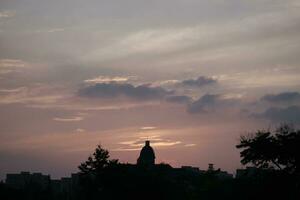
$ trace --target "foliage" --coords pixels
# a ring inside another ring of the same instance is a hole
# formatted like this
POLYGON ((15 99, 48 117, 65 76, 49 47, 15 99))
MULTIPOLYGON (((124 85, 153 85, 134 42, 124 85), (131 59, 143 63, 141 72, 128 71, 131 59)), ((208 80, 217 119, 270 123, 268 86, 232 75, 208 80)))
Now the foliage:
POLYGON ((240 142, 236 147, 240 149, 244 149, 239 153, 242 159, 240 163, 245 164, 251 163, 258 167, 262 168, 273 169, 277 169, 293 174, 299 175, 300 141, 300 130, 295 130, 292 126, 288 125, 282 125, 273 132, 266 130, 258 130, 255 134, 251 134, 247 136, 241 136, 240 142))
POLYGON ((79 165, 81 166, 78 167, 81 173, 85 174, 93 172, 98 172, 111 165, 113 165, 118 164, 118 160, 109 160, 110 155, 109 154, 108 150, 102 148, 99 144, 92 155, 88 157, 87 161, 84 162, 79 165))

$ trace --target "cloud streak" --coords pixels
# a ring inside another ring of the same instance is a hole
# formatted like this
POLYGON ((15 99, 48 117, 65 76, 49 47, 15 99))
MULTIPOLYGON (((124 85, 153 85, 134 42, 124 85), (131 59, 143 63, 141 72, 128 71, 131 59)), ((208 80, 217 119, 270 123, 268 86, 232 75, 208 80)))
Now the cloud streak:
MULTIPOLYGON (((65 118, 61 118, 59 117, 53 118, 54 121, 65 122, 76 122, 81 121, 85 118, 78 116, 74 116, 76 117, 65 118)), ((77 130, 78 132, 78 129, 77 130)))
POLYGON ((3 10, 5 11, 1 11, 0 14, 0 19, 3 18, 10 18, 15 16, 16 12, 11 10, 3 10))
POLYGON ((192 98, 188 96, 183 95, 180 95, 176 96, 170 96, 166 97, 166 101, 172 103, 184 104, 188 104, 188 103, 192 102, 192 98))
MULTIPOLYGON (((240 101, 240 99, 235 97, 235 96, 223 94, 224 95, 216 94, 205 94, 197 100, 194 101, 187 106, 187 112, 191 114, 197 114, 213 112, 218 111, 224 111, 224 109, 232 109, 236 106, 240 107, 239 106, 238 104, 240 101)), ((233 110, 230 111, 233 112, 233 110)))
POLYGON ((253 114, 252 116, 260 118, 264 118, 272 121, 278 123, 292 123, 299 124, 300 122, 300 107, 298 106, 289 106, 287 107, 281 108, 273 107, 269 108, 262 113, 258 114, 253 114))
POLYGON ((161 147, 169 147, 182 144, 182 142, 180 141, 176 141, 168 139, 161 138, 159 135, 152 135, 148 137, 140 137, 134 140, 129 140, 118 143, 124 147, 121 147, 113 150, 116 151, 132 151, 139 150, 144 146, 145 140, 151 140, 151 146, 160 148, 161 147))
POLYGON ((85 83, 90 83, 94 84, 99 83, 119 83, 126 82, 132 79, 136 78, 137 77, 129 76, 116 76, 112 77, 106 76, 98 76, 98 77, 90 79, 84 80, 85 83))
POLYGON ((142 130, 153 130, 157 129, 157 127, 149 126, 145 126, 140 128, 142 130))
POLYGON ((166 90, 160 87, 151 87, 147 85, 144 85, 134 86, 130 84, 107 83, 106 83, 100 83, 90 86, 88 86, 79 90, 79 95, 83 97, 96 98, 108 98, 125 97, 134 99, 139 100, 150 100, 161 99, 167 95, 174 93, 171 91, 166 90))
POLYGON ((56 92, 57 88, 49 86, 42 85, 38 85, 30 88, 28 87, 22 87, 10 89, 1 89, 0 92, 1 97, 0 102, 0 104, 12 104, 16 103, 27 104, 52 104, 64 98, 64 95, 57 91, 56 92), (1 94, 2 91, 2 96, 1 94))
POLYGON ((184 80, 180 83, 184 86, 197 87, 202 87, 208 85, 216 84, 217 82, 217 80, 209 77, 201 76, 196 79, 190 79, 184 80))
POLYGON ((12 73, 17 72, 21 72, 21 69, 25 69, 24 68, 29 66, 29 64, 22 60, 14 59, 0 59, 0 76, 1 74, 3 75, 12 73))
POLYGON ((296 92, 282 92, 284 93, 274 94, 269 94, 262 97, 262 101, 263 100, 274 103, 291 102, 300 101, 300 93, 296 92))

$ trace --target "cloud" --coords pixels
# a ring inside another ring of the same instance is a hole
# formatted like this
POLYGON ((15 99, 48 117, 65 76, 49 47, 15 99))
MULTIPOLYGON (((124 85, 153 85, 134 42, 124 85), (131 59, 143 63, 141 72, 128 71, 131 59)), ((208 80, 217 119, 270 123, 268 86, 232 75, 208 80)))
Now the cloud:
POLYGON ((74 116, 76 117, 64 118, 58 118, 60 117, 53 118, 54 121, 65 122, 71 122, 82 121, 84 118, 80 116, 74 116))
POLYGON ((132 55, 150 53, 150 52, 156 54, 169 52, 189 46, 193 44, 197 38, 197 32, 195 33, 194 27, 189 27, 185 28, 177 29, 172 28, 162 29, 153 29, 139 30, 136 32, 130 33, 121 38, 117 39, 114 43, 104 48, 100 48, 89 54, 87 59, 103 59, 103 60, 116 58, 120 58, 132 55))
POLYGON ((184 80, 180 83, 185 86, 200 87, 207 85, 209 85, 217 83, 217 80, 214 79, 209 77, 201 76, 196 79, 190 79, 184 80))
POLYGON ((188 147, 193 147, 197 145, 192 143, 190 144, 186 144, 183 146, 188 147))
MULTIPOLYGON (((89 114, 87 113, 78 112, 76 116, 68 117, 64 118, 60 117, 56 117, 52 119, 55 121, 64 122, 75 122, 84 120, 84 118, 89 114)), ((74 131, 79 132, 85 132, 85 129, 78 128, 74 131)))
POLYGON ((0 74, 8 74, 14 72, 19 72, 21 68, 27 67, 28 65, 29 64, 24 61, 15 59, 0 59, 0 74))
POLYGON ((192 114, 201 113, 205 113, 226 107, 231 106, 239 101, 235 98, 227 98, 229 97, 225 95, 213 94, 207 94, 205 95, 204 95, 197 100, 188 105, 187 111, 192 114))
POLYGON ((77 128, 75 131, 79 133, 86 132, 86 130, 81 128, 77 128))
POLYGON ((125 151, 138 151, 142 149, 140 148, 117 148, 115 149, 110 150, 113 151, 122 151, 120 152, 125 151))
POLYGON ((288 102, 299 101, 300 99, 300 93, 296 92, 282 92, 284 93, 274 94, 269 94, 262 97, 261 99, 269 102, 275 103, 288 102))
POLYGON ((3 18, 10 18, 15 16, 16 12, 11 10, 4 10, 6 11, 1 11, 0 14, 0 19, 3 18))
POLYGON ((176 140, 176 141, 168 139, 164 139, 162 138, 158 135, 151 135, 153 136, 144 137, 140 137, 134 140, 125 141, 118 143, 124 147, 116 148, 118 149, 113 149, 113 151, 130 151, 141 150, 145 143, 145 140, 150 140, 151 142, 151 146, 154 147, 168 147, 177 145, 182 144, 182 142, 176 140))
POLYGON ((61 32, 65 31, 65 28, 54 28, 52 29, 44 30, 40 30, 34 31, 37 33, 50 33, 61 32))
POLYGON ((57 32, 61 32, 65 30, 64 28, 56 28, 48 30, 49 33, 57 32))
POLYGON ((38 104, 36 103, 45 104, 51 104, 56 102, 59 100, 64 98, 65 97, 61 94, 57 92, 58 88, 42 85, 38 85, 30 88, 28 87, 22 87, 11 89, 1 89, 0 92, 0 104, 11 104, 15 103, 30 104, 38 104))
POLYGON ((159 81, 157 81, 151 84, 154 86, 179 86, 196 87, 202 87, 208 85, 216 84, 217 83, 217 79, 209 77, 203 76, 199 76, 198 78, 194 79, 178 80, 174 79, 159 81))
POLYGON ((139 128, 142 130, 152 130, 157 129, 157 127, 149 126, 146 126, 144 127, 139 128))
POLYGON ((285 123, 300 123, 300 107, 298 106, 291 106, 283 108, 279 108, 273 107, 269 108, 262 113, 258 114, 253 114, 252 116, 260 118, 265 118, 275 122, 285 123))
POLYGON ((16 68, 14 67, 20 68, 24 67, 28 64, 27 63, 21 60, 15 59, 0 59, 0 68, 9 68, 13 67, 16 68))
MULTIPOLYGON (((175 59, 181 60, 185 63, 192 59, 196 60, 198 64, 202 60, 219 59, 225 57, 235 57, 240 54, 240 50, 246 51, 244 55, 248 55, 237 59, 253 58, 253 55, 249 56, 249 47, 255 46, 257 56, 262 52, 257 51, 258 44, 264 50, 267 42, 267 49, 271 49, 273 53, 272 45, 284 41, 297 41, 296 35, 299 31, 299 11, 295 8, 291 9, 288 5, 281 11, 269 9, 265 12, 248 14, 244 13, 224 22, 222 18, 212 23, 201 23, 195 26, 187 26, 191 21, 185 24, 178 24, 164 28, 142 29, 128 34, 124 34, 123 38, 116 38, 113 43, 95 50, 88 55, 89 59, 110 59, 131 56, 135 56, 138 54, 153 55, 171 54, 175 53, 175 59), (237 52, 233 52, 232 46, 237 50, 237 52), (191 53, 192 58, 187 54, 191 53), (186 55, 189 57, 184 57, 186 55)), ((268 6, 260 6, 260 10, 264 7, 270 8, 268 6)), ((271 7, 275 8, 273 1, 271 7)), ((265 52, 264 55, 269 54, 265 52)))
POLYGON ((172 86, 180 83, 181 81, 173 79, 171 80, 169 80, 157 81, 153 83, 152 82, 152 86, 172 86))
POLYGON ((137 78, 133 76, 117 76, 113 77, 105 76, 100 76, 90 79, 84 80, 85 83, 94 83, 92 84, 99 83, 107 83, 116 82, 114 83, 126 82, 132 79, 133 79, 137 78))
POLYGON ((20 92, 25 89, 27 88, 25 87, 18 87, 20 88, 6 89, 0 89, 0 93, 13 93, 20 92))
POLYGON ((215 95, 207 94, 197 100, 191 103, 188 107, 187 111, 190 113, 197 113, 206 112, 208 107, 211 107, 215 105, 219 100, 220 96, 219 95, 215 95))
POLYGON ((147 85, 144 85, 134 86, 130 84, 110 83, 97 83, 97 84, 90 86, 88 86, 79 90, 79 95, 84 97, 101 98, 107 98, 126 97, 139 100, 143 100, 160 99, 166 96, 167 95, 174 93, 171 91, 166 90, 160 87, 151 87, 147 85))
POLYGON ((183 104, 190 103, 192 100, 192 98, 188 96, 183 95, 180 95, 176 96, 170 96, 166 97, 166 101, 172 103, 176 103, 183 104))

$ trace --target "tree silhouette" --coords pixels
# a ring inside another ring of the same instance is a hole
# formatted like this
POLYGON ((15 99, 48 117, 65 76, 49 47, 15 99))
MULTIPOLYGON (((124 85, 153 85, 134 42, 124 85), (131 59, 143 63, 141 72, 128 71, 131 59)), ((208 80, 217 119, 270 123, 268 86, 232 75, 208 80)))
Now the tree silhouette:
POLYGON ((80 175, 79 181, 80 185, 80 191, 77 191, 82 195, 81 199, 89 199, 91 200, 100 198, 99 196, 105 197, 104 192, 106 189, 109 182, 108 181, 111 176, 112 175, 108 172, 119 164, 118 160, 109 160, 110 156, 108 150, 104 149, 99 144, 92 155, 90 155, 86 161, 81 163, 78 167, 80 171, 79 173, 80 175))
POLYGON ((299 172, 300 150, 300 130, 296 130, 290 125, 282 125, 273 132, 267 130, 258 130, 255 134, 251 134, 247 136, 241 136, 240 143, 235 146, 239 149, 244 149, 239 153, 242 159, 240 163, 245 164, 251 163, 258 167, 262 168, 273 169, 278 169, 299 176, 299 172))
POLYGON ((102 148, 99 144, 92 155, 88 157, 87 161, 84 162, 79 165, 78 167, 81 173, 85 174, 93 172, 98 172, 107 167, 111 165, 118 164, 118 160, 112 159, 114 160, 109 160, 110 155, 109 154, 108 150, 102 148))

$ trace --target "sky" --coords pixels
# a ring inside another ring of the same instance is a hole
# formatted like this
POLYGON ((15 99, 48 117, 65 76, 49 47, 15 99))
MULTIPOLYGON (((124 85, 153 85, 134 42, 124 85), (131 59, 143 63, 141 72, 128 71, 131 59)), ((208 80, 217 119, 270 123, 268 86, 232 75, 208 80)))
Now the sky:
POLYGON ((124 162, 135 163, 145 140, 150 140, 156 154, 156 163, 164 162, 176 167, 188 165, 207 169, 207 163, 214 163, 216 167, 233 173, 236 168, 241 168, 239 152, 235 147, 241 135, 252 133, 259 129, 274 129, 282 123, 291 123, 298 128, 300 123, 300 0, 111 0, 0 0, 0 179, 4 178, 6 173, 13 173, 22 171, 41 172, 58 178, 78 171, 77 166, 89 156, 98 144, 109 150, 111 157, 124 162))

